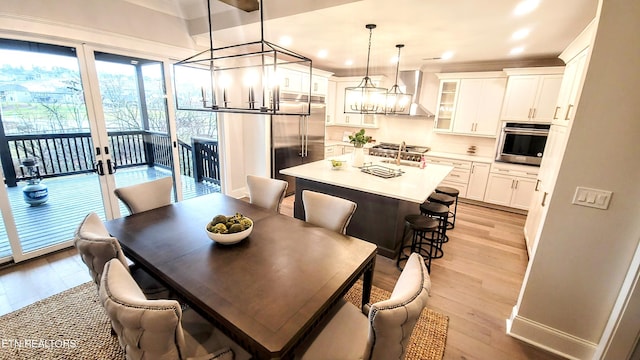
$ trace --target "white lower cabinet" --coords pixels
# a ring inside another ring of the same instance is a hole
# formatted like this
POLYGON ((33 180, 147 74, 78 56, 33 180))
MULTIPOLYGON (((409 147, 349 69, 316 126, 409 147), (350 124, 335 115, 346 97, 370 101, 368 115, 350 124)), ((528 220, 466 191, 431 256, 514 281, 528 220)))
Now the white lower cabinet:
POLYGON ((471 162, 444 158, 430 157, 425 157, 427 163, 429 163, 452 166, 455 167, 446 178, 441 183, 441 185, 451 187, 457 189, 460 197, 467 197, 467 190, 469 179, 471 166, 471 162))
POLYGON ((490 164, 484 163, 479 163, 475 162, 471 164, 471 168, 468 185, 467 187, 466 198, 480 201, 484 201, 484 197, 487 185, 489 173, 490 173, 490 164))
POLYGON ((336 149, 337 149, 337 146, 333 145, 328 145, 330 146, 325 146, 324 157, 326 158, 338 155, 342 153, 340 150, 339 154, 336 149))
POLYGON ((494 163, 489 174, 484 201, 495 204, 524 210, 528 210, 535 190, 537 170, 522 168, 508 167, 494 163))

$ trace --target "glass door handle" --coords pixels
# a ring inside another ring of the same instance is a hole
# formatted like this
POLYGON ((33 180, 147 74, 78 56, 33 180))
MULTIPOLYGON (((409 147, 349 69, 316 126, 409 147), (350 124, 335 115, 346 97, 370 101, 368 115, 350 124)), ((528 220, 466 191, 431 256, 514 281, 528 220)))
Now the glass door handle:
POLYGON ((114 160, 113 162, 109 159, 106 160, 107 164, 107 169, 109 174, 112 175, 112 174, 116 173, 116 163, 114 160))
POLYGON ((94 162, 94 171, 100 176, 104 176, 104 169, 102 160, 97 160, 99 161, 94 162))

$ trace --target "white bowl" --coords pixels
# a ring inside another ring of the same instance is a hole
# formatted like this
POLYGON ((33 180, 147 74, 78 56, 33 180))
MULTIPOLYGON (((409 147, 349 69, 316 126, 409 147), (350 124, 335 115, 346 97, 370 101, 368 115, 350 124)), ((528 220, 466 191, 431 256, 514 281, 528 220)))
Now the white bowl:
POLYGON ((214 233, 207 230, 205 225, 205 230, 209 238, 217 243, 224 244, 234 244, 239 242, 248 237, 251 233, 254 227, 252 219, 246 218, 250 220, 252 225, 248 228, 240 232, 223 234, 224 233, 214 233))

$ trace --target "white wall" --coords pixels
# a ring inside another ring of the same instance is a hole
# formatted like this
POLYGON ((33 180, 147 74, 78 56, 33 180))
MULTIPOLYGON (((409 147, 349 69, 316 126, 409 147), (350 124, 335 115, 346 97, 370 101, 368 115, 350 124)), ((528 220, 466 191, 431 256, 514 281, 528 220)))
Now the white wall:
POLYGON ((582 94, 545 222, 535 255, 531 262, 516 310, 519 318, 530 326, 529 330, 519 329, 517 334, 542 345, 579 358, 589 358, 598 344, 626 274, 637 270, 629 268, 632 257, 640 239, 640 165, 640 109, 638 105, 638 90, 640 86, 640 46, 640 3, 635 0, 603 0, 600 19, 582 94), (600 210, 570 204, 577 186, 614 191, 609 210, 600 210))
MULTIPOLYGON (((186 24, 182 19, 120 0, 57 0, 53 1, 39 0, 2 0, 0 15, 9 18, 26 19, 30 22, 20 27, 12 27, 0 24, 0 27, 16 31, 35 32, 40 32, 43 26, 53 23, 64 24, 64 28, 55 32, 41 32, 48 36, 63 36, 73 39, 80 34, 74 31, 83 28, 93 29, 94 35, 84 40, 93 41, 98 40, 95 33, 103 32, 121 35, 134 38, 138 40, 142 39, 168 45, 189 48, 193 48, 193 42, 188 32, 186 24)), ((107 42, 100 42, 104 44, 117 45, 107 42)))

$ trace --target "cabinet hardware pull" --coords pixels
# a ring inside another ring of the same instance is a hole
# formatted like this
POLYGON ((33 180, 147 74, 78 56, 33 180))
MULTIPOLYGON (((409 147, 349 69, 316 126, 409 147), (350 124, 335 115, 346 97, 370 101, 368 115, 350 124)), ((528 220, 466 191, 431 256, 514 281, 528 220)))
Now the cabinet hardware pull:
POLYGON ((541 201, 541 206, 545 207, 543 206, 547 205, 545 204, 546 198, 548 194, 547 192, 544 192, 542 202, 541 201))
POLYGON ((455 177, 460 177, 460 175, 456 174, 450 174, 450 176, 455 177))
POLYGON ((473 174, 475 170, 475 165, 472 165, 471 169, 471 173, 473 174))
POLYGON ((574 105, 572 104, 570 104, 567 109, 566 116, 565 114, 565 119, 563 120, 570 120, 569 117, 569 116, 571 109, 574 105))
POLYGON ((532 119, 536 117, 537 108, 533 108, 532 119))
POLYGON ((284 79, 284 85, 285 87, 289 87, 290 86, 289 82, 289 78, 288 77, 284 79))
POLYGON ((514 189, 516 189, 517 191, 518 187, 518 182, 520 181, 516 180, 513 180, 515 181, 515 185, 514 189))
POLYGON ((528 118, 530 119, 532 118, 532 114, 531 116, 533 108, 531 108, 529 109, 528 118))
POLYGON ((514 188, 514 184, 515 180, 512 179, 512 183, 510 188, 513 189, 514 188))
POLYGON ((539 191, 539 187, 540 181, 538 178, 536 181, 535 189, 534 189, 535 191, 539 191))
POLYGON ((554 121, 555 120, 559 119, 557 117, 557 113, 560 108, 561 108, 560 106, 556 106, 553 117, 554 121))

